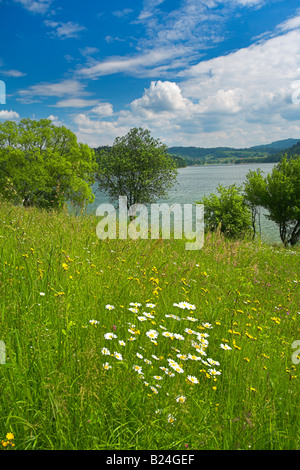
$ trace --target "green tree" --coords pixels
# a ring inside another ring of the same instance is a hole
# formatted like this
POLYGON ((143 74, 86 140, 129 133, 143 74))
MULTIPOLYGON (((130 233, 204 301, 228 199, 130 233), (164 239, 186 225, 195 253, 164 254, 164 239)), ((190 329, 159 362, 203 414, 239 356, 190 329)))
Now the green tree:
POLYGON ((132 128, 126 136, 116 138, 113 147, 108 151, 102 150, 97 157, 99 168, 96 178, 99 184, 99 188, 107 192, 110 198, 114 201, 120 196, 126 196, 128 208, 132 205, 139 203, 143 204, 152 202, 156 199, 165 197, 169 188, 174 185, 178 172, 176 168, 176 163, 168 154, 168 148, 158 140, 151 137, 150 131, 139 128, 132 128))
POLYGON ((245 201, 240 187, 239 187, 234 184, 227 187, 218 184, 217 190, 218 194, 212 194, 209 196, 204 196, 198 204, 204 204, 204 213, 205 227, 206 231, 216 231, 218 228, 225 236, 233 238, 244 236, 251 232, 251 213, 245 201))
POLYGON ((0 192, 1 196, 16 203, 21 203, 25 206, 35 206, 47 208, 60 208, 64 203, 69 202, 77 206, 82 206, 88 202, 92 202, 94 198, 91 187, 96 169, 96 165, 94 153, 88 146, 77 142, 77 138, 69 129, 53 125, 50 120, 44 119, 38 120, 23 119, 18 124, 9 120, 0 125, 0 192))
POLYGON ((294 156, 288 160, 285 155, 281 161, 274 166, 272 172, 265 177, 262 174, 261 170, 251 171, 247 174, 246 181, 244 187, 246 201, 253 207, 264 207, 268 212, 266 217, 276 223, 279 228, 280 237, 285 246, 289 244, 292 246, 296 244, 300 237, 300 156, 294 156))

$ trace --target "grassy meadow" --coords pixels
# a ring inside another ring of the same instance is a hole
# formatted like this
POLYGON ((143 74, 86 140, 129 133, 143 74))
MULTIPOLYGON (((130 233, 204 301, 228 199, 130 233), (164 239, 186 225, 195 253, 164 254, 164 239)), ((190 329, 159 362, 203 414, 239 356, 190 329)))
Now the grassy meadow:
POLYGON ((299 353, 291 345, 300 338, 299 247, 291 249, 249 241, 227 241, 219 234, 206 236, 204 247, 198 251, 185 251, 185 240, 99 240, 96 235, 97 218, 89 216, 76 217, 65 213, 49 213, 35 209, 23 209, 0 202, 0 340, 5 344, 6 360, 0 367, 0 446, 3 451, 25 449, 58 450, 62 449, 201 450, 223 450, 300 449, 299 380, 300 376, 299 353))

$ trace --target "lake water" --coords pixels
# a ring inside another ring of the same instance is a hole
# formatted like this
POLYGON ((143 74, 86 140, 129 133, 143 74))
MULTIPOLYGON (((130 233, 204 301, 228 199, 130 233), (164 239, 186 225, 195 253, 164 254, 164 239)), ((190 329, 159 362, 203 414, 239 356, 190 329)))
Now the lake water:
MULTIPOLYGON (((245 182, 246 174, 251 170, 261 168, 265 176, 271 172, 275 163, 266 163, 264 164, 253 164, 223 165, 189 166, 178 170, 177 184, 169 191, 167 199, 155 201, 160 204, 164 202, 170 204, 192 204, 201 199, 204 195, 208 196, 212 193, 217 193, 217 186, 220 184, 224 186, 228 186, 235 183, 240 186, 245 182)), ((265 217, 266 212, 262 211, 261 219, 262 239, 269 243, 280 242, 279 233, 277 226, 265 217)), ((87 213, 96 213, 98 205, 109 202, 107 195, 99 190, 97 184, 93 187, 95 197, 95 201, 87 207, 87 213)))

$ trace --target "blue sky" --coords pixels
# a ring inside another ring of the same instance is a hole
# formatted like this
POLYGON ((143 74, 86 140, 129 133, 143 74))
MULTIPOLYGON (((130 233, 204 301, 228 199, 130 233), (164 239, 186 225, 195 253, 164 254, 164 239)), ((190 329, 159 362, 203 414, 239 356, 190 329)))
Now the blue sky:
POLYGON ((241 148, 287 138, 300 138, 300 0, 113 0, 109 2, 98 0, 0 0, 0 79, 6 83, 6 104, 0 104, 0 120, 18 120, 28 117, 32 119, 48 118, 58 125, 64 125, 77 134, 78 140, 92 146, 111 145, 116 137, 126 134, 131 128, 139 126, 150 129, 152 135, 170 146, 176 145, 205 147, 226 146, 241 148))

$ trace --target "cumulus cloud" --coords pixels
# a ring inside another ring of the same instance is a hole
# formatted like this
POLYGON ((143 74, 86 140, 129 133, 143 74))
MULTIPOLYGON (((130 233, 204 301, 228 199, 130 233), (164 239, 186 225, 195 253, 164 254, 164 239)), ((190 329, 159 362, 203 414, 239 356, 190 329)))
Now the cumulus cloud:
POLYGON ((18 119, 20 117, 18 113, 14 111, 10 110, 11 111, 5 110, 1 110, 0 113, 0 119, 3 120, 11 120, 18 119))
POLYGON ((149 88, 144 90, 144 95, 140 98, 133 101, 130 106, 132 114, 135 116, 139 116, 145 119, 157 120, 159 115, 164 115, 164 118, 173 119, 177 117, 181 119, 186 118, 193 112, 193 103, 188 99, 183 97, 180 88, 176 83, 168 81, 163 82, 159 80, 156 82, 152 81, 149 88))
POLYGON ((91 109, 90 114, 92 114, 98 116, 109 116, 113 115, 113 107, 110 103, 104 102, 106 103, 101 103, 91 109))
POLYGON ((121 126, 119 122, 115 122, 100 120, 94 120, 92 119, 84 113, 79 114, 74 116, 74 122, 77 126, 77 131, 76 133, 79 141, 86 143, 92 147, 96 147, 100 145, 105 145, 112 144, 115 138, 121 135, 125 135, 131 128, 125 124, 121 126))

